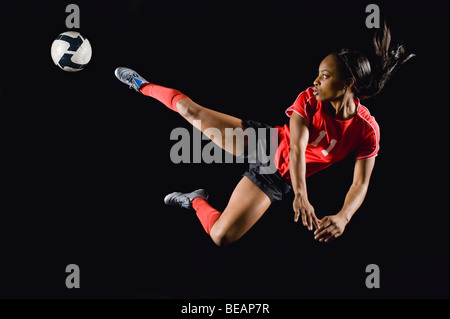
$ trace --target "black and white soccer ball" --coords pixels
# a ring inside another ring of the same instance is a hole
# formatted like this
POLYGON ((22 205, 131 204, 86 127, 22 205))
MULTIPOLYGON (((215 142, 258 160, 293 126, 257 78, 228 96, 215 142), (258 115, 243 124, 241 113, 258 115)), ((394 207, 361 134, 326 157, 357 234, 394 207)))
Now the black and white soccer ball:
POLYGON ((63 70, 69 72, 76 72, 84 69, 89 62, 92 56, 92 48, 87 38, 86 38, 78 32, 74 31, 67 31, 59 34, 53 42, 51 48, 51 55, 53 62, 63 70))

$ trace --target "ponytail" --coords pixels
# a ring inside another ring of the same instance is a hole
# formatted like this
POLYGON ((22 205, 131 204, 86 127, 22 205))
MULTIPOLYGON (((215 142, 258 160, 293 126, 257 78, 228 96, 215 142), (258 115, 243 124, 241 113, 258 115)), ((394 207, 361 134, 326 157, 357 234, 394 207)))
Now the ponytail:
POLYGON ((370 97, 378 94, 382 90, 389 79, 399 68, 403 64, 416 55, 414 54, 406 54, 405 46, 400 44, 391 45, 391 33, 385 22, 383 27, 377 31, 373 39, 373 43, 376 55, 374 65, 372 87, 372 93, 370 97))
POLYGON ((391 40, 391 33, 385 22, 383 28, 379 29, 374 36, 373 41, 375 52, 375 57, 372 62, 363 54, 357 50, 349 49, 342 49, 334 53, 342 63, 341 74, 344 78, 352 78, 356 81, 353 87, 354 94, 362 100, 376 96, 382 90, 389 79, 403 63, 407 62, 411 58, 415 56, 414 54, 407 55, 404 45, 398 44, 392 45, 391 40))

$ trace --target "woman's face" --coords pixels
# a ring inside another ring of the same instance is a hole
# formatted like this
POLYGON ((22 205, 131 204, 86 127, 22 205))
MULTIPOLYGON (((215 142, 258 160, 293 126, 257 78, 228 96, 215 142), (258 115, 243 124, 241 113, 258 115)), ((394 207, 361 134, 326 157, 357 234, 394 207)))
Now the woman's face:
POLYGON ((331 101, 342 100, 346 90, 345 80, 340 77, 339 70, 339 66, 341 62, 338 59, 334 54, 330 54, 322 61, 319 67, 319 73, 317 77, 314 82, 314 93, 318 101, 331 101))

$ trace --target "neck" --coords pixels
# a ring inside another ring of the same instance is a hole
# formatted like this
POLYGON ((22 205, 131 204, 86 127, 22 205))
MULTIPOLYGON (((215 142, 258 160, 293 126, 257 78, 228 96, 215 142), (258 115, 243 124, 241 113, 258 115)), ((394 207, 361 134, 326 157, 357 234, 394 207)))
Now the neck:
POLYGON ((338 100, 330 101, 331 104, 335 110, 335 118, 338 120, 348 120, 355 116, 357 111, 356 105, 354 102, 354 94, 352 93, 347 93, 342 97, 343 98, 338 100))

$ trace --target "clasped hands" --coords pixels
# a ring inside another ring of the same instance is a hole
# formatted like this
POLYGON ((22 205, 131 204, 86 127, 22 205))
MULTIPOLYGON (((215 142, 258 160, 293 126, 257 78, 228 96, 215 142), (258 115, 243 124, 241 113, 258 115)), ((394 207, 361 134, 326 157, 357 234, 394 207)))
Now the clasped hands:
POLYGON ((339 214, 326 216, 321 219, 318 219, 315 214, 313 207, 305 197, 300 196, 296 196, 293 202, 294 217, 294 221, 297 222, 301 216, 302 224, 312 232, 314 226, 316 230, 314 232, 314 239, 320 242, 328 242, 337 238, 342 235, 348 222, 346 218, 339 214))

